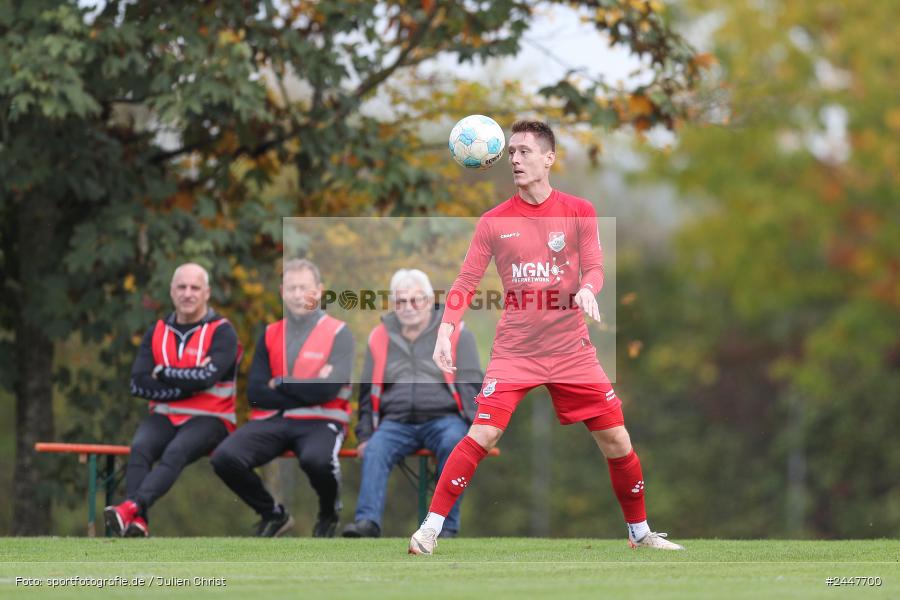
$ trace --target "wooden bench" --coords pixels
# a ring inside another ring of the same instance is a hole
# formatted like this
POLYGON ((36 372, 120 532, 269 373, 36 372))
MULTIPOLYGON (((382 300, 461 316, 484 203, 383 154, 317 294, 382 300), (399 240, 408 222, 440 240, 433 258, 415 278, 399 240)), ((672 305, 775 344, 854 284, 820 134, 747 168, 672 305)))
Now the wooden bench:
MULTIPOLYGON (((116 485, 121 478, 117 476, 115 465, 115 456, 126 456, 130 454, 130 446, 124 445, 64 443, 54 442, 37 442, 34 447, 35 451, 45 453, 56 453, 77 454, 81 463, 86 463, 88 468, 88 489, 87 494, 88 512, 87 535, 94 538, 96 534, 96 500, 98 483, 105 488, 105 506, 113 504, 116 485), (98 456, 105 456, 106 460, 102 475, 98 471, 98 456)), ((435 455, 427 450, 421 449, 411 455, 418 459, 418 473, 403 462, 400 466, 402 471, 417 489, 418 499, 418 516, 420 522, 424 520, 427 513, 428 503, 428 493, 436 479, 435 471, 430 469, 427 460, 435 455)), ((354 447, 339 450, 339 458, 354 458, 359 456, 354 447)), ((294 452, 285 452, 281 457, 295 457, 294 452)), ((489 454, 493 456, 499 455, 499 450, 495 447, 489 454)))

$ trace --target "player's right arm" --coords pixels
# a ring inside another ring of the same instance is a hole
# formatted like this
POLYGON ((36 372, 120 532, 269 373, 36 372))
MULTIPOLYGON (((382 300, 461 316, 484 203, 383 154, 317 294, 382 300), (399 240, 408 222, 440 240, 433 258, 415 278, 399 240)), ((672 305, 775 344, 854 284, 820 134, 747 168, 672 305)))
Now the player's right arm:
POLYGON ((440 370, 447 373, 452 373, 456 371, 456 367, 452 363, 452 351, 451 336, 454 330, 454 325, 442 321, 439 327, 435 348, 433 354, 433 360, 440 370))
POLYGON ((483 216, 478 222, 459 274, 448 293, 444 312, 438 332, 433 358, 436 365, 444 372, 451 373, 456 370, 452 363, 452 358, 450 338, 454 330, 458 325, 474 294, 493 256, 490 222, 483 216))

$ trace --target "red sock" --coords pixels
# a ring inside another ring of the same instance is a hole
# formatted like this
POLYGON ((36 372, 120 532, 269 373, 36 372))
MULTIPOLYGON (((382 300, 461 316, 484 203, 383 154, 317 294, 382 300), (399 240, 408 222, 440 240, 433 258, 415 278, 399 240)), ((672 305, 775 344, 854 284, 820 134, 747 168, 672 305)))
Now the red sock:
POLYGON ((646 512, 644 500, 644 482, 640 462, 636 453, 632 450, 628 455, 618 458, 608 459, 609 471, 613 489, 622 509, 625 519, 627 523, 637 523, 646 520, 646 512))
POLYGON ((482 447, 471 437, 465 435, 456 446, 447 459, 436 486, 429 511, 443 516, 447 516, 458 497, 469 484, 480 461, 487 455, 487 451, 482 447))

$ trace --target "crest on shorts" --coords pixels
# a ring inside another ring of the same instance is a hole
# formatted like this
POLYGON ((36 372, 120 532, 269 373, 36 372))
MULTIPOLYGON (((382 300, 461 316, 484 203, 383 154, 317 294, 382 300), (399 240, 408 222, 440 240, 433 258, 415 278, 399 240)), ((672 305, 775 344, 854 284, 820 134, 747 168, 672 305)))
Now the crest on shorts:
POLYGON ((483 396, 487 397, 494 393, 495 389, 496 389, 497 379, 487 379, 482 390, 483 396))
POLYGON ((565 236, 564 232, 550 232, 549 237, 548 246, 555 252, 560 252, 565 246, 565 236))

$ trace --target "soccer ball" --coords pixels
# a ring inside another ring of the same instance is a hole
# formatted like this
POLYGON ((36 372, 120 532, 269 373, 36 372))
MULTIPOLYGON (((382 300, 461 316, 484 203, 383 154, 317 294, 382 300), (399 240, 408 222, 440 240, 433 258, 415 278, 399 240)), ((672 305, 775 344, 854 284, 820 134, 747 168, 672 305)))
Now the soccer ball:
POLYGON ((481 115, 470 115, 458 121, 451 131, 449 138, 449 147, 451 155, 457 163, 464 167, 474 169, 486 169, 490 167, 501 157, 505 144, 505 137, 502 129, 494 120, 489 117, 481 115))

